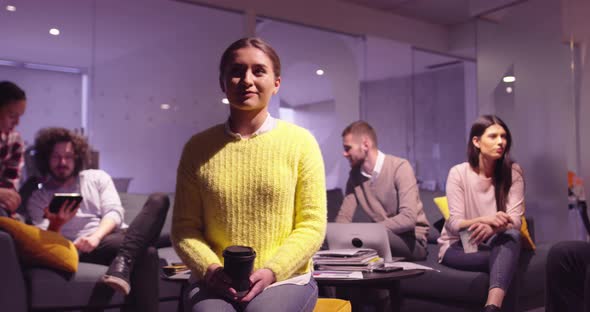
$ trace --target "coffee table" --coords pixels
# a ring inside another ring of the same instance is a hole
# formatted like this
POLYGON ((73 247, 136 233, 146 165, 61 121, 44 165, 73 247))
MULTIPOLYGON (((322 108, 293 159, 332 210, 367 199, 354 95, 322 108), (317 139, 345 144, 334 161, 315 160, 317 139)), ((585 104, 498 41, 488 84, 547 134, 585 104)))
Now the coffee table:
POLYGON ((363 279, 350 279, 320 278, 316 279, 319 286, 347 287, 350 288, 363 288, 384 289, 389 290, 391 311, 398 312, 400 309, 402 298, 400 291, 400 280, 409 278, 413 278, 424 274, 425 270, 413 269, 415 270, 405 270, 387 273, 367 272, 363 272, 363 279))

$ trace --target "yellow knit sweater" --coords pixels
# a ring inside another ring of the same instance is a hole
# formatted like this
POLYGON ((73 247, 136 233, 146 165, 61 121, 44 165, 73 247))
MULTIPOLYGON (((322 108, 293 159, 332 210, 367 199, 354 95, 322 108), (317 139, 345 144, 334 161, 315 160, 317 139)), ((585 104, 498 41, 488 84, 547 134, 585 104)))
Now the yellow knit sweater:
POLYGON ((270 131, 246 140, 234 139, 225 132, 223 124, 215 126, 192 137, 185 146, 178 169, 177 182, 171 236, 178 255, 197 277, 202 278, 208 266, 215 263, 221 264, 223 249, 231 245, 244 245, 253 247, 257 254, 253 269, 270 268, 275 274, 277 281, 310 271, 310 259, 321 245, 325 233, 327 209, 323 160, 317 142, 306 129, 278 120, 276 128, 270 131))

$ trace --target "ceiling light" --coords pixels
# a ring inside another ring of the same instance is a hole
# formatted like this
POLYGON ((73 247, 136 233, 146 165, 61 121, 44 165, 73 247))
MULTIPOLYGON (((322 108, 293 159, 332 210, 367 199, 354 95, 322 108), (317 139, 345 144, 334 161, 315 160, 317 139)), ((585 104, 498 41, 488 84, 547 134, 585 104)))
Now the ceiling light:
POLYGON ((79 68, 62 66, 52 65, 41 64, 31 63, 23 63, 23 67, 31 69, 45 70, 52 71, 56 71, 68 73, 75 73, 77 74, 82 72, 79 68))
POLYGON ((56 28, 51 28, 49 31, 50 34, 56 36, 60 34, 60 30, 56 28))
POLYGON ((512 87, 507 87, 506 90, 506 92, 510 94, 510 93, 514 92, 513 91, 512 87))
POLYGON ((506 83, 511 83, 516 81, 515 76, 509 75, 503 77, 503 81, 506 83))
POLYGON ((7 66, 12 66, 16 67, 20 65, 20 63, 13 61, 8 60, 4 60, 0 59, 0 65, 7 66))
POLYGON ((323 71, 325 70, 319 69, 317 70, 316 71, 316 75, 320 76, 324 75, 325 72, 323 71))
POLYGON ((168 104, 161 104, 160 107, 162 110, 166 110, 170 109, 170 105, 168 104))
POLYGON ((6 8, 7 11, 14 12, 16 11, 16 7, 12 5, 7 5, 6 8))
POLYGON ((229 100, 226 98, 224 98, 220 101, 224 104, 229 104, 229 100))

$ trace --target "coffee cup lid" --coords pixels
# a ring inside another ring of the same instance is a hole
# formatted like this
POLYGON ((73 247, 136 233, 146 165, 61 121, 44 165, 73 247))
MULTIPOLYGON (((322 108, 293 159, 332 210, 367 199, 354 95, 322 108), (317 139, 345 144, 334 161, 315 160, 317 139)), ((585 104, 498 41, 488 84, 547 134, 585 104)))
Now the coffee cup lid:
POLYGON ((241 246, 233 245, 235 246, 230 246, 225 249, 223 253, 224 256, 228 254, 230 254, 233 256, 248 256, 256 253, 255 252, 252 247, 245 246, 241 246))

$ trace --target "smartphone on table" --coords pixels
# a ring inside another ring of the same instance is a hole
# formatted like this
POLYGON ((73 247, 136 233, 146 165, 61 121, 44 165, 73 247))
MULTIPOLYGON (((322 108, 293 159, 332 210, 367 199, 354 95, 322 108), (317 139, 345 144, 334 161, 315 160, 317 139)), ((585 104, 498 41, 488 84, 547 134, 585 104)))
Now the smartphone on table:
POLYGON ((59 211, 61 207, 66 201, 70 203, 73 201, 74 203, 73 208, 76 208, 81 202, 83 198, 80 193, 55 193, 51 201, 49 206, 49 210, 50 212, 55 214, 59 213, 59 211))
POLYGON ((404 268, 400 267, 388 266, 384 266, 382 267, 381 267, 373 269, 373 272, 382 273, 388 273, 393 272, 400 271, 404 268))

